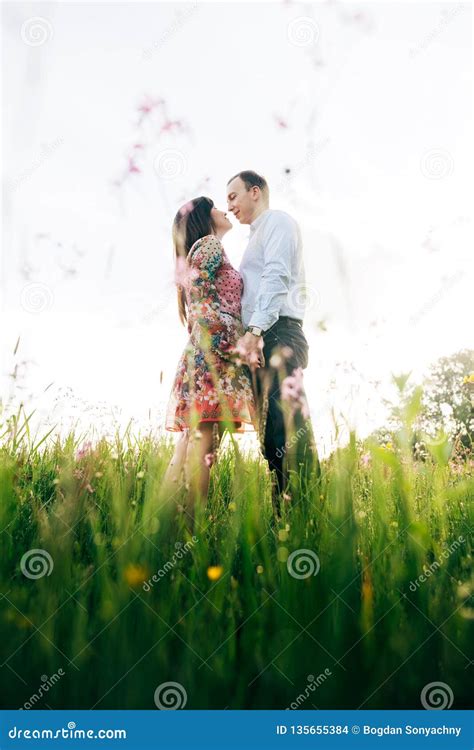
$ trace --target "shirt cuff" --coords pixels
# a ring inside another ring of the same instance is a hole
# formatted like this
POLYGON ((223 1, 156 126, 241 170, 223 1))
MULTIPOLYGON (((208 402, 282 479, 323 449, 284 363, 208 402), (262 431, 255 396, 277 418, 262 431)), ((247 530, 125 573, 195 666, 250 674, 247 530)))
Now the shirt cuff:
POLYGON ((262 332, 266 332, 278 319, 279 315, 267 315, 265 316, 260 313, 253 313, 252 317, 246 327, 252 327, 254 326, 262 329, 262 332))

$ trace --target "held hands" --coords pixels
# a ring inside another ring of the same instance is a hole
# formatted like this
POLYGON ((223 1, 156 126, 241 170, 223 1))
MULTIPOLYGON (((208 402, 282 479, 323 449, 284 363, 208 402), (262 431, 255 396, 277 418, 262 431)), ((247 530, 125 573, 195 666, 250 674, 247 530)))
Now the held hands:
POLYGON ((256 368, 265 366, 265 359, 263 353, 264 342, 262 336, 257 336, 249 331, 237 341, 237 351, 252 370, 255 370, 256 368))

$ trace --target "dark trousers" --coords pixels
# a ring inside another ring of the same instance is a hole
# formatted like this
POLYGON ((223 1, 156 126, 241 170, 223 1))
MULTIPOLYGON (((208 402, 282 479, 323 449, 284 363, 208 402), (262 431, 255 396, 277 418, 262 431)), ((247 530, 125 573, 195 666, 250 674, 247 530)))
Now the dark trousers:
POLYGON ((290 317, 280 317, 276 323, 263 334, 264 345, 265 367, 257 369, 253 378, 255 398, 259 415, 261 448, 270 468, 276 474, 276 489, 280 492, 284 491, 288 482, 288 470, 292 468, 299 469, 303 463, 306 469, 310 469, 315 451, 314 440, 310 420, 304 418, 300 411, 296 411, 291 417, 291 426, 289 431, 288 409, 282 408, 280 389, 281 381, 297 367, 306 368, 308 364, 308 344, 300 322, 290 317), (291 456, 296 459, 291 467, 291 456))

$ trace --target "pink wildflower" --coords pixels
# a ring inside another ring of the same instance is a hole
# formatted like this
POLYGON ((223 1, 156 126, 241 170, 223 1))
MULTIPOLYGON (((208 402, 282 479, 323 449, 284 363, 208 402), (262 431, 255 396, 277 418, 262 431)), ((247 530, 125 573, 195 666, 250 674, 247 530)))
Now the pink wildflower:
POLYGON ((189 280, 190 273, 189 272, 189 266, 185 258, 180 256, 176 259, 175 270, 175 284, 179 286, 186 286, 189 280))
POLYGON ((185 216, 193 210, 194 206, 192 201, 190 201, 185 204, 179 209, 179 212, 181 216, 185 216))
POLYGON ((286 377, 281 384, 281 396, 282 400, 288 402, 293 412, 300 411, 305 419, 309 418, 309 410, 304 390, 303 381, 303 371, 301 367, 294 369, 292 374, 286 377))
POLYGON ((75 457, 76 461, 79 460, 90 453, 92 449, 92 444, 90 441, 86 441, 76 452, 75 457))
POLYGON ((204 457, 204 461, 207 467, 209 468, 213 465, 215 457, 214 453, 210 452, 212 453, 207 453, 204 457))
POLYGON ((134 162, 132 157, 129 157, 128 162, 128 172, 131 173, 140 173, 141 171, 139 167, 134 162))
POLYGON ((368 467, 370 465, 371 461, 371 457, 370 453, 366 452, 367 453, 362 454, 361 459, 361 463, 364 467, 368 467))

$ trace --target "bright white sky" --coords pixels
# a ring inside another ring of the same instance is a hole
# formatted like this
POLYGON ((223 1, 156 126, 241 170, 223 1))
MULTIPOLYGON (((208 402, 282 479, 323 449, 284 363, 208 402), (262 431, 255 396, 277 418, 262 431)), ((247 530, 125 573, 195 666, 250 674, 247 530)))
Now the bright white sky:
MULTIPOLYGON (((174 292, 170 225, 179 204, 197 194, 209 194, 224 209, 226 179, 242 168, 261 170, 270 183, 273 207, 288 210, 302 227, 310 304, 304 327, 311 347, 306 381, 319 447, 326 454, 332 439, 332 407, 365 434, 383 421, 382 401, 392 374, 412 370, 415 380, 438 357, 472 345, 472 284, 471 11, 468 4, 406 3, 336 3, 321 3, 96 3, 4 3, 3 152, 4 157, 2 401, 23 399, 41 434, 55 423, 67 430, 72 416, 84 430, 93 423, 100 433, 115 419, 124 426, 132 417, 137 428, 160 427, 177 361, 188 336, 178 321, 174 292), (165 100, 168 119, 188 126, 161 131, 165 115, 157 106, 140 126, 138 107, 148 98, 165 100), (140 173, 132 173, 117 187, 136 142, 140 173), (15 388, 10 375, 18 362, 15 388), (12 351, 20 335, 20 345, 15 359, 12 351)), ((238 266, 249 229, 238 224, 224 240, 231 260, 238 266)))

